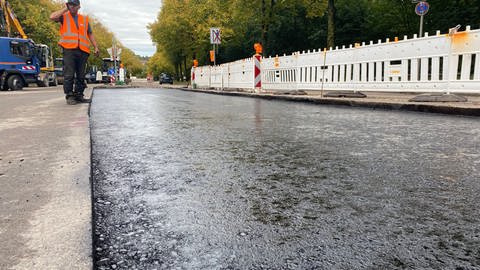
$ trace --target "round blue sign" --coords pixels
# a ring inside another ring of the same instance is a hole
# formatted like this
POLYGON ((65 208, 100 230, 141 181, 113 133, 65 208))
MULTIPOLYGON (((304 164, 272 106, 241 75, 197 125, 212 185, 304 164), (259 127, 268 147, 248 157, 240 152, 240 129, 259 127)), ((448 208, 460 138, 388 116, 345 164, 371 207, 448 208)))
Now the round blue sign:
POLYGON ((429 4, 427 2, 423 1, 421 2, 420 2, 416 5, 415 10, 416 14, 420 16, 424 15, 428 12, 429 8, 429 4))

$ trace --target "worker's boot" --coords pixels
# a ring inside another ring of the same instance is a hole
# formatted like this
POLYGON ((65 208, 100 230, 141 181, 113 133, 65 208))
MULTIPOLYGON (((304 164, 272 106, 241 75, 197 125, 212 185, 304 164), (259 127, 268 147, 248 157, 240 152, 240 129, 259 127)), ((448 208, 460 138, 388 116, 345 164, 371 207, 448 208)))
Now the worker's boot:
POLYGON ((74 96, 67 96, 66 99, 67 104, 70 105, 76 105, 77 103, 77 101, 74 96))
POLYGON ((86 98, 85 99, 83 95, 79 96, 81 95, 76 95, 75 97, 75 101, 78 103, 91 103, 91 99, 86 98))

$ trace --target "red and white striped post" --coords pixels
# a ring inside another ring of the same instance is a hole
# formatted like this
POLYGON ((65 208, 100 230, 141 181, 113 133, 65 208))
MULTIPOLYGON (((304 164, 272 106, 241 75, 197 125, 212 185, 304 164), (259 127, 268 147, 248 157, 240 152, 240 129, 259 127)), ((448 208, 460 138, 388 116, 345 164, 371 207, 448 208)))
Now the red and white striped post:
POLYGON ((198 66, 198 60, 196 59, 193 60, 193 65, 191 69, 191 79, 192 89, 195 89, 196 87, 195 76, 195 72, 198 66))
POLYGON ((254 88, 255 92, 260 92, 262 88, 261 75, 261 62, 262 54, 261 56, 262 50, 262 45, 259 43, 255 43, 254 48, 256 52, 257 53, 253 56, 254 64, 254 88))

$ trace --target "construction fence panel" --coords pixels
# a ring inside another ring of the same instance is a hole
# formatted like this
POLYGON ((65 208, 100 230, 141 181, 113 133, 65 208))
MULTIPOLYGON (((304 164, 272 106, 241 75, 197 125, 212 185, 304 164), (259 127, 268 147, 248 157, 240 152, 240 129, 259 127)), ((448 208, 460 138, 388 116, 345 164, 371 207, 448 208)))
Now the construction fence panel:
POLYGON ((223 88, 223 73, 222 75, 223 69, 223 65, 218 65, 216 66, 212 66, 211 69, 211 76, 210 87, 217 88, 223 88))
MULTIPOLYGON (((404 92, 443 92, 480 93, 480 30, 472 30, 468 27, 465 31, 450 35, 437 33, 433 36, 418 37, 389 40, 351 45, 347 47, 294 53, 291 55, 263 58, 261 63, 262 77, 262 88, 269 91, 282 90, 322 90, 333 91, 338 90, 404 92)), ((223 77, 229 88, 253 88, 253 65, 250 58, 226 64, 227 68, 223 77)), ((219 87, 217 70, 214 66, 211 81, 215 82, 211 87, 219 87)))
POLYGON ((196 87, 205 88, 209 88, 210 86, 210 71, 211 67, 209 66, 203 66, 199 67, 196 67, 194 71, 195 73, 195 81, 194 83, 198 86, 196 87))
POLYGON ((229 63, 229 68, 227 73, 226 73, 228 81, 228 88, 245 89, 253 89, 254 85, 254 64, 252 58, 249 58, 229 63))
POLYGON ((261 65, 262 73, 262 86, 264 89, 291 90, 297 90, 297 79, 298 75, 297 70, 297 59, 296 55, 285 56, 286 55, 282 57, 266 58, 262 59, 261 65))

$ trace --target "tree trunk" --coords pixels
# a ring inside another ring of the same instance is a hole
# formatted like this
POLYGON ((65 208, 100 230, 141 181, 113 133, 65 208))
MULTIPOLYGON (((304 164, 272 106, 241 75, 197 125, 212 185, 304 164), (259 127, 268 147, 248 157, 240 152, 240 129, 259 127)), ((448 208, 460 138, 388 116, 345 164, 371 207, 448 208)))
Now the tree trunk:
POLYGON ((183 59, 180 59, 179 66, 179 74, 178 81, 182 81, 183 65, 182 66, 183 59))
POLYGON ((328 18, 327 47, 334 47, 335 45, 335 21, 336 11, 335 7, 334 0, 328 0, 328 18))
POLYGON ((178 62, 175 66, 176 77, 178 81, 179 76, 180 77, 179 73, 180 75, 181 67, 181 61, 179 64, 178 62))
POLYGON ((264 47, 264 49, 266 49, 267 41, 267 28, 266 9, 266 5, 265 1, 267 0, 262 0, 261 3, 261 16, 262 24, 261 37, 261 41, 264 47))
POLYGON ((187 76, 188 72, 187 74, 187 68, 188 70, 187 65, 187 58, 188 57, 184 56, 184 73, 183 77, 185 78, 185 81, 188 81, 189 76, 187 76))
POLYGON ((267 55, 269 48, 268 39, 268 35, 270 24, 272 21, 273 13, 273 9, 275 5, 276 1, 277 0, 270 0, 270 5, 268 8, 268 13, 267 11, 267 7, 266 0, 262 0, 261 4, 262 4, 261 8, 262 24, 262 35, 261 39, 263 47, 263 55, 267 55))

